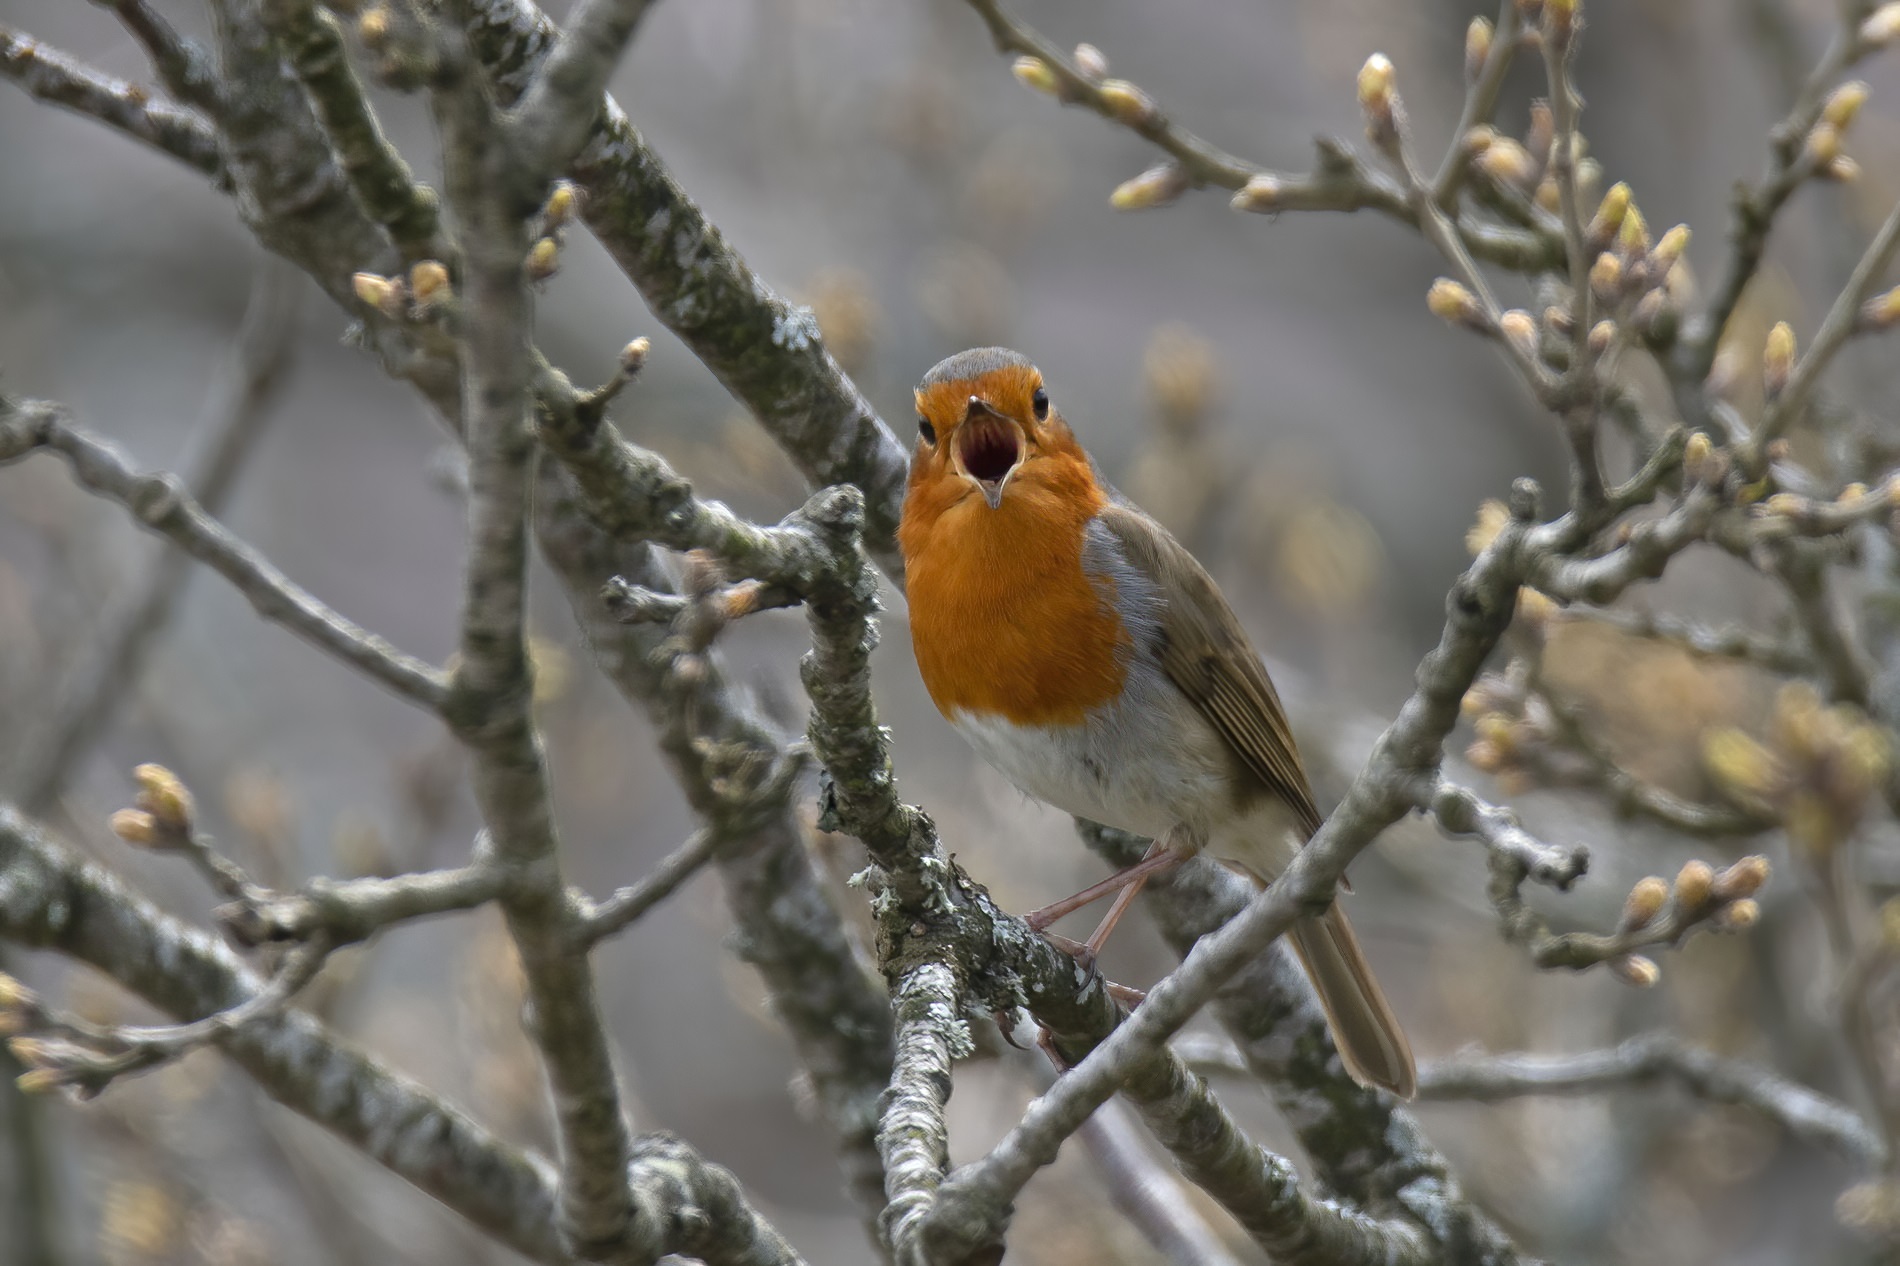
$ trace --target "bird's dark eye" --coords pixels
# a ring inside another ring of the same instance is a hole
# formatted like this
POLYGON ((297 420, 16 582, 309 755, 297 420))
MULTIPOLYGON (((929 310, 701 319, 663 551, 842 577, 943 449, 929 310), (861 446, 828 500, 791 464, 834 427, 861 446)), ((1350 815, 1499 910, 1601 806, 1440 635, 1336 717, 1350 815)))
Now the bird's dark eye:
POLYGON ((1046 391, 1039 387, 1035 391, 1032 397, 1032 406, 1037 420, 1044 420, 1048 417, 1049 405, 1049 399, 1046 391))
POLYGON ((926 419, 920 417, 918 425, 920 435, 926 444, 934 447, 937 441, 937 435, 934 426, 926 419))

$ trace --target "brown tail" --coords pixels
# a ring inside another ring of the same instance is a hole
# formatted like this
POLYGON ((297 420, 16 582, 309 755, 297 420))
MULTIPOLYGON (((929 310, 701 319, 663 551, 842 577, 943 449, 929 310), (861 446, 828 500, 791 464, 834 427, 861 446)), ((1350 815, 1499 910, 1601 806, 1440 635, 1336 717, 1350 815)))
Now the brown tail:
POLYGON ((1361 1084, 1382 1088, 1403 1099, 1413 1098, 1417 1088, 1415 1063, 1407 1038, 1374 976, 1343 910, 1336 903, 1321 916, 1297 920, 1291 931, 1291 941, 1317 993, 1347 1071, 1361 1084))

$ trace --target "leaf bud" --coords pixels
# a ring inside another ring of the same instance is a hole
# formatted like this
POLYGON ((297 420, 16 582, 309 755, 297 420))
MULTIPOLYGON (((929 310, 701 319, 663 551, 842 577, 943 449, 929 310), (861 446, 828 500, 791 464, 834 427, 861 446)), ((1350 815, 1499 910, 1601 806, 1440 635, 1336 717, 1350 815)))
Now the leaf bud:
POLYGON ((1489 327, 1478 300, 1471 291, 1460 283, 1449 278, 1440 277, 1429 288, 1427 299, 1428 309, 1436 316, 1448 323, 1483 332, 1489 327))
POLYGON ((1396 149, 1399 137, 1398 117, 1400 108, 1394 83, 1395 75, 1393 64, 1383 53, 1373 53, 1364 64, 1357 77, 1357 97, 1365 117, 1368 138, 1381 149, 1389 153, 1396 149))
POLYGON ((1827 168, 1841 153, 1841 137, 1838 128, 1826 121, 1817 124, 1808 132, 1803 145, 1803 154, 1806 160, 1818 170, 1827 168))
POLYGON ((1787 386, 1792 373, 1796 348, 1795 337, 1789 324, 1783 320, 1773 327, 1766 339, 1763 357, 1763 386, 1766 396, 1771 400, 1780 396, 1787 386))
POLYGON ((1511 137, 1499 135, 1476 157, 1474 164, 1481 173, 1498 185, 1521 191, 1528 191, 1539 173, 1539 164, 1530 151, 1511 137))
POLYGON ((1669 888, 1665 880, 1656 876, 1650 876, 1638 881, 1632 888, 1624 905, 1619 928, 1624 931, 1633 931, 1648 925, 1660 912, 1668 897, 1669 888))
POLYGON ((1610 304, 1615 302, 1623 280, 1623 268, 1620 258, 1615 254, 1607 251, 1600 254, 1590 269, 1589 278, 1592 291, 1600 302, 1610 304))
POLYGON ((159 828, 153 814, 137 809, 126 808, 115 811, 109 818, 109 827, 122 841, 136 847, 152 847, 159 842, 159 828))
POLYGON ((1770 874, 1770 864, 1764 856, 1750 854, 1727 867, 1715 877, 1712 887, 1713 894, 1718 900, 1728 901, 1753 896, 1765 885, 1770 874))
POLYGON ((1659 281, 1664 279, 1684 254, 1691 238, 1691 232, 1686 224, 1678 224, 1664 233, 1648 257, 1648 274, 1651 279, 1659 281))
POLYGON ((1821 119, 1842 134, 1848 129, 1867 100, 1869 93, 1868 85, 1862 81, 1854 80, 1841 85, 1830 94, 1823 106, 1821 119))
POLYGON ((1475 16, 1467 27, 1464 50, 1464 67, 1467 78, 1474 81, 1479 78, 1490 54, 1495 34, 1493 23, 1487 17, 1475 16))
POLYGON ((1615 239, 1630 205, 1632 191, 1626 182, 1617 182, 1606 191, 1586 231, 1587 240, 1595 249, 1601 249, 1615 239))
POLYGON ((1699 859, 1692 859, 1682 866, 1675 880, 1673 891, 1678 906, 1685 915, 1696 915, 1707 903, 1711 894, 1714 877, 1713 869, 1708 863, 1699 859))
POLYGON ((629 376, 636 374, 643 368, 651 347, 651 339, 645 336, 639 336, 624 346, 619 357, 619 364, 622 373, 629 376))
POLYGON ((188 831, 192 822, 194 807, 191 794, 177 774, 162 765, 147 763, 136 767, 132 774, 141 791, 135 801, 137 807, 151 814, 159 826, 169 830, 188 831))
POLYGON ((555 183, 543 208, 543 217, 549 229, 563 226, 572 219, 578 203, 578 193, 575 185, 566 179, 555 183))
POLYGON ((1512 309, 1501 314, 1498 324, 1500 334, 1525 357, 1535 359, 1538 349, 1537 331, 1535 321, 1526 310, 1512 309))
POLYGON ((386 6, 377 4, 363 10, 357 20, 357 34, 364 47, 371 52, 379 51, 387 44, 391 31, 391 12, 386 6))
POLYGON ((1126 211, 1143 210, 1166 205, 1178 199, 1189 187, 1190 179, 1186 170, 1178 163, 1170 161, 1159 164, 1122 183, 1110 195, 1110 204, 1114 209, 1126 211))
POLYGON ((412 267, 409 278, 409 289, 416 303, 423 308, 435 307, 450 296, 450 279, 448 271, 442 263, 433 259, 420 261, 412 267))
POLYGON ((1660 979, 1660 969, 1653 960, 1639 954, 1624 954, 1608 960, 1608 966, 1613 974, 1625 983, 1640 988, 1652 988, 1660 979))
POLYGON ((1857 33, 1859 40, 1871 49, 1877 49, 1891 43, 1896 37, 1900 37, 1900 2, 1891 2, 1880 5, 1861 24, 1857 33))
POLYGON ((1136 127, 1152 122, 1158 110, 1150 96, 1135 84, 1123 79, 1108 79, 1101 84, 1099 90, 1103 105, 1111 116, 1125 125, 1136 127))
POLYGON ((1277 210, 1283 186, 1279 179, 1266 173, 1257 173, 1249 178, 1244 186, 1232 196, 1229 204, 1234 210, 1263 213, 1277 210))
POLYGON ((1030 55, 1016 58, 1011 67, 1012 73, 1018 81, 1035 90, 1056 97, 1060 90, 1060 83, 1053 69, 1042 59, 1030 55))
POLYGON ((1882 330, 1900 322, 1900 286, 1896 286, 1869 300, 1861 309, 1860 320, 1864 327, 1871 330, 1882 330))

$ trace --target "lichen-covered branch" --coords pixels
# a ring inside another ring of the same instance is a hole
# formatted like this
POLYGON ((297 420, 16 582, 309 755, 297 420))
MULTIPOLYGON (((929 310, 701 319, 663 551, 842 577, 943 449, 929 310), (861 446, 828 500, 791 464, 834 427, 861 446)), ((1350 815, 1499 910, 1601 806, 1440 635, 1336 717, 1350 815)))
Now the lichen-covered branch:
POLYGON ((155 100, 146 89, 100 73, 21 31, 0 24, 0 74, 14 81, 33 98, 91 117, 125 135, 181 161, 223 185, 227 177, 216 133, 199 113, 155 100))
POLYGON ((51 401, 0 399, 0 465, 17 460, 43 449, 64 457, 82 486, 121 503, 141 525, 167 539, 232 582, 263 618, 279 624, 393 692, 433 712, 445 704, 445 684, 438 670, 389 646, 384 639, 364 631, 293 584, 270 563, 203 511, 173 474, 136 474, 116 448, 73 426, 67 408, 51 401))
POLYGON ((509 122, 523 162, 549 179, 565 168, 591 133, 601 112, 607 82, 647 8, 649 0, 585 0, 569 14, 568 24, 513 108, 509 122))
POLYGON ((883 1159, 888 1202, 882 1220, 887 1243, 895 1246, 913 1242, 917 1223, 928 1214, 948 1165, 949 1139, 944 1110, 951 1091, 952 1062, 972 1049, 968 1025, 961 1012, 965 986, 954 963, 924 961, 906 971, 896 983, 892 1002, 896 1025, 896 1049, 891 1084, 885 1099, 878 1134, 879 1151, 883 1159))

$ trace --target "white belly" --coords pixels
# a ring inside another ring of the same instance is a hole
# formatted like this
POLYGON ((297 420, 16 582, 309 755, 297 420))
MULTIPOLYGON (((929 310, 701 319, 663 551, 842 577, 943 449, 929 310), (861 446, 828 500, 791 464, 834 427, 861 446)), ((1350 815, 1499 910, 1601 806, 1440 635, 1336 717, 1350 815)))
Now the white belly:
POLYGON ((1216 857, 1240 863, 1267 880, 1278 874, 1298 844, 1292 837, 1293 815, 1275 800, 1259 796, 1243 811, 1236 801, 1236 760, 1220 735, 1170 684, 1140 672, 1132 673, 1122 700, 1092 712, 1084 724, 1075 726, 1020 726, 995 715, 958 711, 950 721, 985 760, 1027 794, 1065 812, 1190 850, 1205 848, 1216 857))

